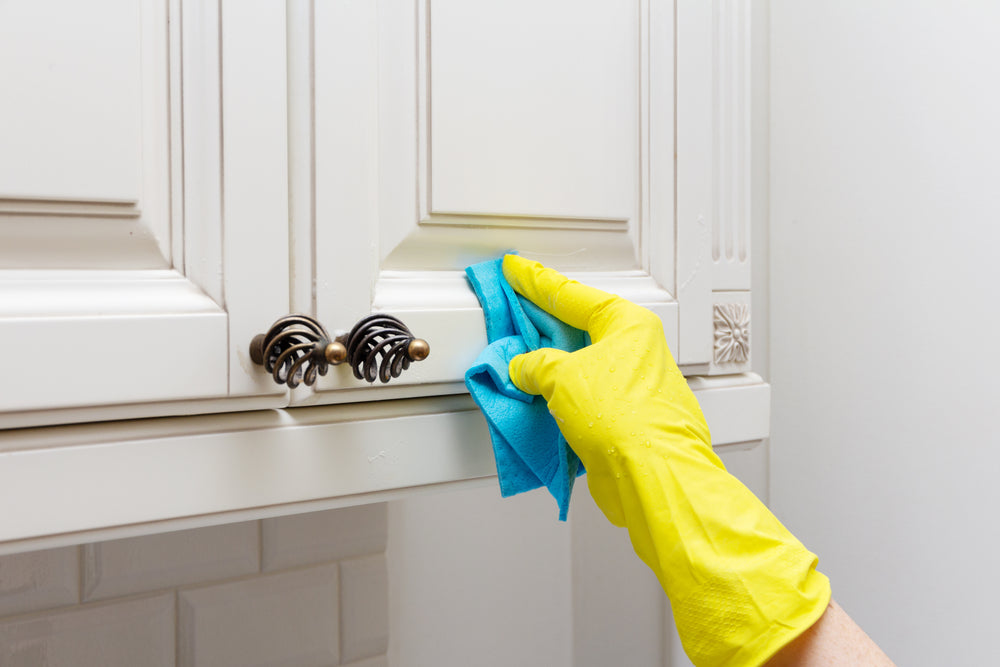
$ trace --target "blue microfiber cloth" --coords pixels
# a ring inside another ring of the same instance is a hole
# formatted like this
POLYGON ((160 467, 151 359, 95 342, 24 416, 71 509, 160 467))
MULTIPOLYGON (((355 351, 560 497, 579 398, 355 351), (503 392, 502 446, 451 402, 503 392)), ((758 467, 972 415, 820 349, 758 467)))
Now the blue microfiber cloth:
POLYGON ((508 371, 509 361, 516 355, 544 347, 574 351, 589 344, 588 334, 564 323, 515 293, 504 277, 501 258, 467 267, 466 274, 483 308, 489 344, 466 373, 465 380, 470 393, 486 418, 490 431, 502 497, 506 497, 543 486, 547 487, 558 503, 560 520, 566 521, 574 479, 585 472, 582 462, 565 441, 543 398, 522 392, 511 381, 508 371))

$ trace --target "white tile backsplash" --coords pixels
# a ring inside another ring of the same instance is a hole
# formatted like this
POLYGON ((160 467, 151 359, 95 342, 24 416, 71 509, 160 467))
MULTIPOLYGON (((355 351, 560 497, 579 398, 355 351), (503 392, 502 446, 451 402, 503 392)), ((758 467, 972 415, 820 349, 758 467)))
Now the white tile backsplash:
POLYGON ((66 610, 0 620, 0 663, 6 667, 30 667, 68 665, 76 667, 172 667, 175 663, 175 596, 171 593, 151 597, 76 607, 66 610))
POLYGON ((388 596, 387 567, 384 553, 372 556, 341 562, 341 599, 343 607, 341 614, 341 632, 342 660, 348 662, 385 653, 388 645, 388 596))
POLYGON ((378 553, 385 551, 387 535, 387 506, 383 503, 269 519, 262 521, 263 569, 267 571, 378 553))
POLYGON ((82 667, 205 665, 343 665, 347 667, 387 667, 388 620, 385 552, 387 527, 385 504, 381 504, 148 536, 0 557, 0 666, 72 665, 82 667))
POLYGON ((251 667, 269 665, 325 666, 338 664, 338 575, 336 563, 185 591, 179 593, 179 665, 194 667, 251 667))
POLYGON ((29 553, 0 556, 0 616, 22 613, 36 610, 76 604, 79 597, 79 562, 78 547, 67 547, 29 553))
POLYGON ((357 662, 346 663, 343 667, 388 667, 388 661, 387 656, 384 655, 364 660, 357 662))
POLYGON ((87 545, 83 547, 84 600, 105 598, 219 579, 257 572, 259 568, 259 522, 244 522, 233 524, 159 534, 87 545))

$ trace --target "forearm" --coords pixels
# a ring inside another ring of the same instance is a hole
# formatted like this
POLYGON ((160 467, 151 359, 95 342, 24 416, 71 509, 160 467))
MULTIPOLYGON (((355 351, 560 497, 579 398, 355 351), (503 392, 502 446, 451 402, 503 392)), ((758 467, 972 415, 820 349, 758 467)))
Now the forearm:
MULTIPOLYGON (((792 537, 792 542, 782 526, 739 481, 706 459, 698 476, 677 476, 671 472, 669 462, 653 445, 616 456, 623 464, 614 474, 614 495, 594 484, 606 505, 621 503, 621 518, 615 522, 628 528, 636 552, 656 574, 676 611, 683 613, 692 605, 701 607, 695 613, 708 629, 701 642, 690 636, 686 644, 691 652, 705 651, 701 658, 728 665, 764 664, 768 667, 809 667, 850 666, 893 667, 893 663, 830 596, 828 580, 814 569, 816 560, 792 537), (729 515, 725 525, 713 528, 707 536, 701 522, 712 513, 700 506, 702 499, 712 496, 698 489, 681 488, 695 480, 708 484, 730 499, 742 497, 743 513, 729 515), (683 577, 672 577, 672 572, 695 570, 711 573, 715 572, 694 585, 683 577), (712 563, 698 562, 700 542, 710 541, 712 563), (768 579, 763 592, 755 585, 755 574, 771 571, 782 576, 768 579), (741 534, 768 536, 753 551, 741 534), (738 629, 768 629, 747 636, 738 629), (723 626, 731 629, 725 637, 715 631, 723 626), (756 599, 761 591, 769 601, 762 604, 756 599)), ((700 664, 699 655, 691 656, 700 664)))
POLYGON ((567 324, 588 331, 592 344, 572 353, 544 347, 514 357, 509 364, 510 380, 522 391, 543 396, 564 437, 586 466, 588 486, 595 500, 612 524, 627 527, 636 552, 655 573, 671 602, 680 638, 693 662, 700 667, 758 667, 812 628, 825 613, 830 600, 829 580, 816 569, 817 560, 746 487, 728 473, 712 449, 711 437, 701 409, 675 362, 665 340, 661 321, 650 311, 611 294, 571 281, 557 272, 516 256, 503 258, 504 277, 518 293, 567 324))
POLYGON ((889 658, 846 613, 835 601, 831 600, 824 614, 816 623, 780 651, 766 663, 767 667, 826 667, 839 665, 869 667, 895 667, 889 658))
MULTIPOLYGON (((654 571, 671 602, 686 650, 696 665, 758 666, 814 624, 826 608, 830 597, 829 580, 815 569, 816 560, 742 483, 726 471, 707 445, 689 442, 678 449, 653 439, 652 443, 615 448, 607 478, 592 477, 587 480, 597 503, 614 522, 628 528, 635 552, 654 571), (728 509, 724 515, 717 512, 723 502, 728 509)), ((588 475, 605 467, 595 461, 588 475)))

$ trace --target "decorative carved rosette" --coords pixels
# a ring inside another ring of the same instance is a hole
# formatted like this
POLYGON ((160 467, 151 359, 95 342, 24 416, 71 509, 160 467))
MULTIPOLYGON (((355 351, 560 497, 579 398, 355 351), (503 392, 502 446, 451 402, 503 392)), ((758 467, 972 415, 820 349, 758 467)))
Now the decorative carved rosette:
POLYGON ((727 303, 714 305, 714 360, 716 364, 734 363, 736 364, 745 363, 749 360, 750 348, 749 334, 750 322, 750 305, 737 303, 727 303))

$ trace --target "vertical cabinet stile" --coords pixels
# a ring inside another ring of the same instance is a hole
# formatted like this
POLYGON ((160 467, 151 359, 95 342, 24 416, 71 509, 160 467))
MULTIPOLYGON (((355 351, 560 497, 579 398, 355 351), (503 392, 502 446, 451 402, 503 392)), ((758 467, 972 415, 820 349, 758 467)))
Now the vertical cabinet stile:
POLYGON ((226 305, 229 316, 229 392, 231 396, 272 394, 284 403, 284 391, 256 369, 249 358, 248 345, 252 337, 289 309, 290 258, 289 253, 288 106, 286 4, 277 0, 223 0, 222 19, 222 175, 223 255, 226 305))

